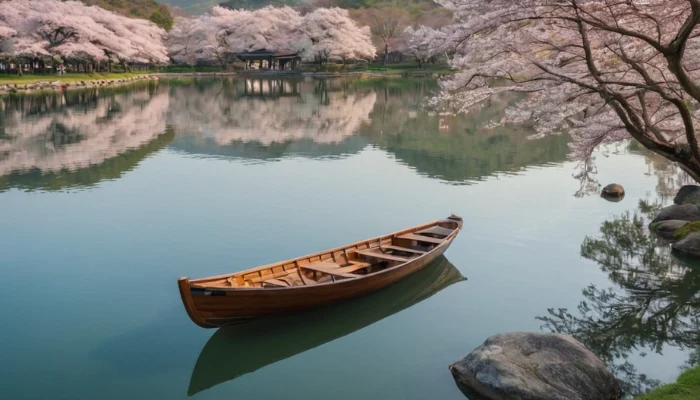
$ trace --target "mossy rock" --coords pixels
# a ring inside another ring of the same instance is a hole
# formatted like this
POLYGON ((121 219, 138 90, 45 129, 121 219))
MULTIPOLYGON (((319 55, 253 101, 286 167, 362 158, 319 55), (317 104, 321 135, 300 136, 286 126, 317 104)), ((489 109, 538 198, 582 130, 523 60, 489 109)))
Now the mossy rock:
POLYGON ((687 224, 676 230, 674 234, 674 240, 678 241, 684 239, 690 234, 694 232, 700 232, 700 221, 695 221, 687 224))

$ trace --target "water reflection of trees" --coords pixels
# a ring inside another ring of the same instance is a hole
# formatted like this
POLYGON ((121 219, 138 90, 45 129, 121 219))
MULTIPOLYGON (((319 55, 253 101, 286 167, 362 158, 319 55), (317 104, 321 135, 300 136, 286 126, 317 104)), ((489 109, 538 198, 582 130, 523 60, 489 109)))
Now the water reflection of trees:
POLYGON ((208 87, 205 93, 195 86, 181 86, 173 89, 168 115, 170 123, 178 133, 191 134, 213 139, 217 143, 224 146, 234 142, 255 142, 266 146, 294 141, 311 140, 317 143, 328 144, 340 143, 357 132, 360 126, 367 121, 376 101, 376 92, 351 90, 324 80, 295 80, 289 81, 265 79, 246 79, 238 81, 221 81, 208 87))
MULTIPOLYGON (((577 306, 577 313, 573 313, 564 308, 549 309, 547 316, 537 317, 545 323, 544 327, 552 331, 572 335, 584 343, 609 364, 621 380, 626 393, 633 394, 641 392, 659 383, 639 373, 628 359, 633 354, 644 356, 646 350, 661 353, 665 345, 686 349, 694 349, 700 347, 700 266, 675 257, 668 246, 660 245, 656 238, 649 234, 646 227, 655 208, 641 201, 639 211, 627 213, 603 223, 600 237, 587 237, 582 244, 581 253, 583 257, 595 261, 617 287, 605 289, 592 284, 583 289, 584 300, 577 306)), ((689 358, 689 364, 694 364, 697 354, 689 358)))
POLYGON ((502 114, 510 100, 504 97, 484 106, 479 113, 456 117, 434 115, 422 108, 424 102, 438 87, 434 80, 400 79, 385 80, 272 78, 258 77, 247 79, 199 79, 112 91, 98 90, 7 98, 0 106, 0 188, 16 187, 52 189, 97 182, 100 175, 114 177, 136 165, 141 158, 169 143, 171 147, 190 153, 258 160, 276 159, 288 156, 321 157, 355 154, 371 142, 422 174, 454 183, 462 183, 500 172, 514 172, 529 166, 563 161, 566 156, 568 138, 562 136, 536 140, 528 140, 529 131, 524 127, 489 129, 486 123, 502 114), (108 170, 97 168, 104 164, 108 170))
POLYGON ((355 153, 368 141, 395 155, 398 160, 414 168, 420 173, 450 182, 461 183, 502 172, 516 172, 528 166, 565 161, 568 151, 568 136, 556 136, 530 141, 531 131, 524 127, 487 128, 486 123, 502 115, 511 99, 505 97, 487 104, 477 113, 466 116, 450 117, 431 114, 424 109, 425 100, 438 89, 436 81, 413 79, 329 79, 323 80, 251 78, 243 80, 205 80, 172 89, 170 119, 179 136, 173 146, 189 152, 257 159, 279 158, 288 155, 318 156, 355 153), (363 141, 349 140, 359 136, 363 141))
POLYGON ((370 117, 370 122, 362 131, 368 140, 395 155, 397 159, 425 175, 453 183, 465 183, 501 172, 514 173, 529 166, 564 162, 568 153, 568 135, 552 136, 535 140, 529 139, 533 132, 525 126, 505 126, 491 129, 488 125, 489 121, 502 118, 513 97, 504 96, 484 104, 478 112, 465 115, 449 116, 427 113, 422 108, 427 96, 436 90, 435 84, 428 81, 408 81, 385 85, 383 95, 378 96, 378 103, 370 117))
POLYGON ((651 175, 656 176, 657 180, 656 192, 659 196, 659 200, 664 203, 673 198, 682 186, 696 183, 693 178, 682 170, 678 164, 671 162, 667 159, 655 153, 648 150, 635 141, 631 141, 629 145, 629 151, 633 154, 638 154, 644 156, 648 170, 647 175, 651 175))
POLYGON ((58 189, 68 186, 88 185, 106 178, 113 178, 130 169, 151 152, 163 147, 173 136, 172 131, 166 130, 165 113, 168 107, 167 93, 157 91, 155 86, 147 85, 125 90, 112 90, 101 93, 97 90, 62 93, 52 93, 38 96, 9 97, 2 100, 0 147, 0 190, 12 187, 50 189, 58 189))

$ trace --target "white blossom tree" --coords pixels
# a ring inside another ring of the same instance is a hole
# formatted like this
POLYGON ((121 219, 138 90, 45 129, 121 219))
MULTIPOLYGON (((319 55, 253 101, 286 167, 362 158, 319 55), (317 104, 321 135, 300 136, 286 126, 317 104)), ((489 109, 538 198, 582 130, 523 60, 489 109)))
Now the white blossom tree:
POLYGON ((418 29, 408 26, 404 31, 400 48, 403 52, 412 56, 416 59, 419 68, 421 68, 431 59, 444 51, 444 46, 446 42, 446 35, 441 31, 421 25, 418 29))
POLYGON ((341 59, 344 63, 348 60, 371 59, 376 56, 376 49, 372 43, 371 31, 368 26, 360 27, 351 19, 347 10, 334 7, 332 8, 318 8, 304 16, 303 20, 302 29, 308 41, 308 46, 304 54, 305 59, 316 61, 323 65, 330 58, 341 59))
POLYGON ((302 18, 300 14, 290 7, 275 7, 269 6, 256 10, 232 10, 221 7, 214 7, 210 13, 192 18, 178 18, 173 29, 168 36, 168 47, 171 57, 177 62, 192 64, 212 62, 218 62, 224 67, 234 53, 263 49, 301 51, 304 47, 301 28, 302 18))
POLYGON ((697 134, 700 109, 700 0, 524 0, 515 2, 510 0, 439 0, 456 15, 456 23, 448 29, 454 53, 452 64, 459 72, 443 84, 443 93, 435 103, 447 111, 465 111, 497 93, 508 91, 530 92, 530 96, 509 111, 507 119, 513 122, 532 122, 541 136, 567 130, 574 135, 574 155, 587 160, 598 145, 632 137, 651 150, 677 163, 696 179, 700 181, 700 151, 697 134))
POLYGON ((166 31, 146 20, 128 18, 95 6, 89 7, 79 1, 37 0, 8 0, 0 3, 0 52, 9 57, 44 57, 56 55, 69 59, 97 62, 116 60, 143 64, 164 63, 168 60, 166 49, 163 42, 166 31))

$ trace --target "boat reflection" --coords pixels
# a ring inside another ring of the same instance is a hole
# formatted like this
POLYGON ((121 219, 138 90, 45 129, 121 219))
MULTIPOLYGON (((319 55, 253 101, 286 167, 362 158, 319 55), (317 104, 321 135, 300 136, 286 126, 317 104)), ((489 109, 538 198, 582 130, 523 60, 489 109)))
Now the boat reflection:
POLYGON ((353 300, 310 311, 254 321, 245 324, 222 327, 211 337, 202 350, 194 367, 188 390, 189 396, 287 358, 294 356, 359 330, 416 304, 428 298, 455 283, 466 280, 456 268, 442 255, 433 263, 412 275, 381 291, 353 300))

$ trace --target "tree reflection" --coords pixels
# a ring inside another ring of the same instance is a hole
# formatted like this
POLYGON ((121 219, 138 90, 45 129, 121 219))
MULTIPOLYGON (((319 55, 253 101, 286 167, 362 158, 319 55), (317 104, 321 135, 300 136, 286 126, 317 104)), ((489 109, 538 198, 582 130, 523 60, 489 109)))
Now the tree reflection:
POLYGON ((161 148, 173 138, 173 131, 167 128, 165 117, 169 98, 166 91, 158 91, 155 85, 147 84, 134 86, 128 89, 95 89, 73 92, 7 97, 0 100, 0 128, 0 191, 13 187, 32 189, 56 190, 68 186, 84 186, 93 184, 103 179, 115 178, 133 167, 148 154, 161 148))
MULTIPOLYGON (((624 391, 629 394, 637 394, 657 385, 658 382, 638 373, 628 358, 635 353, 644 356, 647 349, 661 354, 666 345, 683 349, 700 347, 700 267, 672 255, 669 247, 660 245, 659 240, 647 231, 646 227, 657 206, 641 201, 638 211, 624 214, 602 224, 600 237, 586 237, 581 248, 582 256, 596 262, 617 287, 604 289, 592 284, 583 289, 584 300, 578 305, 576 315, 564 308, 549 309, 547 316, 538 317, 548 330, 573 336, 585 344, 608 364, 621 381, 624 391)), ((689 358, 688 365, 698 362, 698 353, 689 358)))

